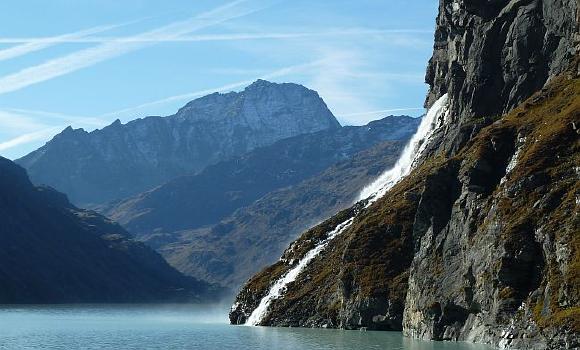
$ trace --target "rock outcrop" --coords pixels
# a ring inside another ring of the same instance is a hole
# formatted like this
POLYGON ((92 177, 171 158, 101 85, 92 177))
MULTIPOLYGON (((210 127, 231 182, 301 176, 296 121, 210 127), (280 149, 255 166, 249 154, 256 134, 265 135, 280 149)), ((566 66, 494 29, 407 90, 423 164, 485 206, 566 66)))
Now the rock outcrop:
POLYGON ((485 128, 456 156, 444 164, 456 163, 451 173, 431 177, 424 185, 414 220, 413 238, 416 242, 411 266, 403 322, 404 334, 420 338, 442 340, 465 340, 489 343, 505 348, 573 348, 579 346, 580 295, 577 282, 580 241, 577 197, 579 192, 577 166, 580 162, 578 136, 573 123, 580 115, 580 79, 563 77, 556 79, 544 90, 497 122, 485 128), (453 197, 445 205, 434 206, 442 197, 440 193, 441 186, 446 186, 453 197))
POLYGON ((27 170, 34 184, 47 184, 68 195, 75 205, 95 205, 141 193, 178 176, 199 171, 210 165, 245 153, 253 149, 293 136, 330 129, 338 129, 340 125, 316 92, 295 84, 276 84, 260 80, 238 93, 233 92, 224 94, 215 93, 189 102, 174 115, 167 117, 148 117, 123 124, 118 120, 105 128, 88 133, 81 129, 67 128, 41 148, 16 161, 27 170))
POLYGON ((0 304, 25 303, 85 303, 108 302, 162 302, 216 300, 224 290, 183 275, 174 269, 158 254, 143 244, 132 239, 123 228, 94 212, 78 209, 70 204, 66 196, 48 187, 34 187, 28 178, 24 169, 10 161, 0 157, 0 268, 0 304))
POLYGON ((533 1, 494 1, 442 0, 437 24, 435 50, 427 72, 427 81, 431 85, 427 106, 447 92, 450 101, 448 118, 429 141, 424 154, 411 173, 369 207, 364 202, 307 231, 285 251, 280 261, 251 278, 238 296, 230 315, 231 323, 244 323, 273 284, 297 264, 313 246, 322 241, 337 224, 354 215, 354 222, 306 267, 294 282, 287 285, 282 297, 273 300, 260 323, 264 325, 384 329, 402 330, 408 336, 436 340, 461 340, 481 342, 504 348, 573 349, 580 347, 580 275, 579 164, 580 72, 578 64, 578 5, 576 1, 555 0, 533 1))
POLYGON ((478 131, 482 123, 472 123, 478 119, 498 117, 508 112, 541 88, 551 78, 567 69, 577 52, 580 38, 578 31, 578 0, 500 0, 486 1, 464 0, 440 0, 435 36, 434 52, 427 69, 426 80, 430 87, 425 104, 427 108, 442 95, 448 93, 450 100, 450 114, 453 120, 434 142, 439 149, 451 153, 455 152, 478 131))

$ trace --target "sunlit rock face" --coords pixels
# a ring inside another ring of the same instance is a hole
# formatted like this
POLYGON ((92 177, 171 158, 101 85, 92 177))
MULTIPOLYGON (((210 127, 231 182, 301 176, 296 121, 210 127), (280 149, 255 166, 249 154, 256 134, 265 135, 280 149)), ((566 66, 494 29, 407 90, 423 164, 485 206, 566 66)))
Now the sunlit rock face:
POLYGON ((177 176, 199 171, 210 165, 292 136, 341 127, 338 122, 316 92, 295 84, 276 84, 260 80, 238 93, 212 94, 192 101, 179 110, 176 114, 168 117, 149 117, 132 121, 126 124, 117 121, 107 127, 89 133, 81 129, 67 128, 44 146, 16 161, 27 169, 33 182, 37 184, 47 184, 67 194, 73 203, 80 205, 99 204, 115 199, 122 198, 147 190, 177 176))
POLYGON ((480 125, 473 126, 474 120, 500 116, 508 112, 541 88, 552 77, 566 70, 577 53, 579 40, 577 12, 578 6, 577 0, 511 0, 478 1, 474 0, 441 0, 436 25, 434 51, 426 72, 426 82, 431 86, 425 102, 428 107, 445 93, 449 94, 452 124, 436 141, 436 147, 448 153, 454 153, 473 136, 480 125))

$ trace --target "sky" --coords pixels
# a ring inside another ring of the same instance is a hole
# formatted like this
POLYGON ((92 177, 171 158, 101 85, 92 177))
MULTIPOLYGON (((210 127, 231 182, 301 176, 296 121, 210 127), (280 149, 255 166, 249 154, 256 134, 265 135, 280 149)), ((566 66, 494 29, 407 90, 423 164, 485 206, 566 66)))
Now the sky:
POLYGON ((124 122, 150 115, 171 115, 190 100, 215 92, 239 91, 258 78, 276 82, 294 82, 316 90, 343 125, 361 125, 388 115, 422 115, 427 86, 424 82, 425 68, 431 55, 437 3, 432 0, 169 0, 160 1, 139 0, 20 0, 3 3, 0 18, 0 155, 14 160, 38 148, 69 125, 89 131, 103 127, 118 119, 124 122))

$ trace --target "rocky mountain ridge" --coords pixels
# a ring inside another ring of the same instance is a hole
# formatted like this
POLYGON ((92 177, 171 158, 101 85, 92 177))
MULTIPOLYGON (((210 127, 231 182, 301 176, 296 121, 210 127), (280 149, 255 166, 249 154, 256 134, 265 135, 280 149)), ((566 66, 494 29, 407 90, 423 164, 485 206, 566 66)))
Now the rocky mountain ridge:
POLYGON ((148 117, 123 124, 118 120, 103 129, 87 132, 81 129, 67 128, 41 148, 15 161, 27 170, 33 182, 37 184, 46 184, 68 195, 72 202, 78 205, 96 205, 141 193, 178 176, 199 171, 212 164, 228 159, 288 137, 330 129, 336 129, 341 126, 316 92, 296 84, 277 84, 259 80, 238 93, 234 92, 223 94, 215 93, 190 102, 170 117, 148 117))
POLYGON ((275 190, 297 184, 306 179, 314 176, 336 163, 349 159, 357 153, 385 141, 406 141, 415 131, 420 119, 403 116, 390 116, 361 127, 350 126, 287 138, 266 147, 262 147, 243 155, 209 167, 198 174, 178 177, 152 190, 114 204, 101 210, 103 214, 118 222, 138 237, 154 234, 165 234, 182 230, 190 230, 209 225, 215 224, 238 209, 248 205, 266 194, 275 190))

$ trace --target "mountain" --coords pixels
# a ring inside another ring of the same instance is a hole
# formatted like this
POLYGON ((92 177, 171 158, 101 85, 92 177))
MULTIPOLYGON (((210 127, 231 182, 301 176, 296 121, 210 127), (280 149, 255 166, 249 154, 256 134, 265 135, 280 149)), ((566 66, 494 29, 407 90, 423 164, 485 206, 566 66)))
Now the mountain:
POLYGON ((241 290, 230 314, 230 322, 268 325, 402 330, 405 335, 425 339, 481 342, 506 349, 572 349, 580 347, 580 232, 578 194, 580 87, 578 5, 575 0, 487 1, 441 0, 433 55, 425 75, 430 87, 426 104, 431 108, 414 141, 397 169, 380 177, 367 198, 307 231, 287 248, 279 261, 252 277, 241 290))
POLYGON ((34 184, 46 184, 66 194, 78 206, 96 205, 138 194, 183 174, 198 172, 209 165, 243 154, 255 148, 267 145, 288 137, 330 129, 338 129, 340 125, 316 92, 295 84, 275 84, 260 79, 242 91, 223 94, 215 93, 190 102, 170 117, 148 117, 123 124, 118 120, 103 129, 87 132, 82 129, 67 128, 42 147, 16 161, 27 170, 34 184))
POLYGON ((205 283, 183 275, 168 265, 162 257, 143 244, 132 239, 127 232, 118 225, 91 211, 82 210, 72 206, 64 195, 48 187, 34 187, 28 178, 24 169, 10 161, 0 157, 0 240, 0 304, 21 303, 74 303, 119 302, 195 301, 215 299, 222 291, 205 283))
POLYGON ((358 127, 345 127, 297 136, 279 141, 269 146, 262 147, 236 158, 210 166, 198 174, 178 177, 154 189, 117 203, 110 207, 100 209, 102 213, 121 224, 136 237, 168 235, 175 231, 195 229, 204 226, 215 224, 238 209, 248 205, 271 191, 296 184, 321 172, 337 162, 351 158, 355 154, 386 140, 407 140, 415 131, 420 119, 402 116, 392 116, 358 127))
POLYGON ((175 267, 186 274, 234 289, 238 287, 252 275, 264 267, 276 261, 286 246, 300 234, 303 230, 338 211, 348 207, 353 203, 362 187, 395 162, 402 148, 403 142, 397 141, 387 141, 377 145, 331 167, 321 173, 298 184, 271 192, 249 205, 241 208, 215 225, 195 230, 186 230, 174 233, 169 241, 165 236, 152 235, 146 238, 146 243, 158 247, 158 251, 175 267))

